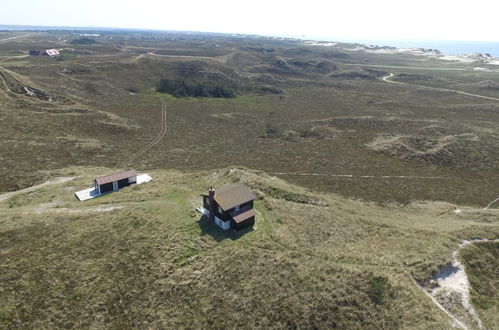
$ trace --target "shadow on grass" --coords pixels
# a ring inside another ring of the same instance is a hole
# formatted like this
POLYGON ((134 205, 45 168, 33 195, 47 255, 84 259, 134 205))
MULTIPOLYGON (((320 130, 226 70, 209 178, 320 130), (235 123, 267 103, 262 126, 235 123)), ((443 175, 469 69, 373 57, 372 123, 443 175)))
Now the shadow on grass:
POLYGON ((210 235, 215 241, 220 242, 226 239, 236 240, 238 239, 247 233, 253 230, 252 226, 238 232, 230 229, 225 231, 219 227, 214 223, 209 223, 207 216, 201 216, 197 222, 201 230, 200 236, 210 235))

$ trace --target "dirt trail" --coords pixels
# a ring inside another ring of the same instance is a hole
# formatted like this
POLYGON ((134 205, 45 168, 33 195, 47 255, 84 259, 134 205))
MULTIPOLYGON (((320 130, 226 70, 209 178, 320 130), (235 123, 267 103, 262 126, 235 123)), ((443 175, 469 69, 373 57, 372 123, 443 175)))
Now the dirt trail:
POLYGON ((394 73, 388 73, 390 74, 381 78, 384 82, 387 82, 393 84, 409 86, 412 86, 420 88, 434 90, 438 91, 455 93, 467 96, 486 99, 490 100, 499 101, 499 98, 470 93, 451 89, 434 87, 427 86, 407 83, 393 81, 388 79, 394 77, 394 73))
POLYGON ((18 36, 6 38, 4 39, 0 39, 0 42, 11 40, 24 37, 32 35, 33 34, 27 34, 19 36, 18 36))
POLYGON ((163 138, 166 133, 167 126, 166 121, 167 120, 166 115, 166 109, 167 105, 165 100, 161 98, 162 107, 161 111, 162 117, 161 122, 162 126, 160 131, 155 139, 147 145, 130 157, 125 163, 125 164, 129 164, 155 145, 163 138))
POLYGON ((178 58, 182 58, 201 59, 208 59, 212 60, 214 57, 203 56, 187 55, 174 55, 162 54, 158 54, 150 52, 148 52, 147 55, 155 56, 160 57, 178 58))
POLYGON ((437 287, 430 291, 420 287, 432 300, 436 305, 452 318, 455 324, 464 329, 470 328, 461 321, 441 304, 438 300, 439 294, 450 295, 457 295, 463 308, 476 323, 480 329, 484 329, 482 323, 471 302, 470 295, 470 284, 463 264, 459 259, 460 250, 470 244, 489 242, 499 242, 499 239, 490 240, 486 239, 478 239, 474 240, 466 240, 460 243, 456 249, 452 253, 452 264, 446 267, 433 277, 432 281, 438 283, 437 287))
POLYGON ((469 328, 440 304, 436 298, 429 293, 421 286, 420 286, 412 276, 409 276, 412 281, 416 286, 420 288, 422 292, 430 298, 435 305, 447 315, 451 318, 452 322, 452 325, 466 330, 469 328))
POLYGON ((70 181, 76 178, 77 177, 59 177, 52 180, 49 180, 41 184, 15 191, 6 193, 0 195, 0 202, 4 201, 4 200, 8 199, 17 194, 22 193, 33 191, 45 186, 51 185, 58 184, 70 181))
POLYGON ((484 209, 486 210, 490 208, 491 206, 497 202, 499 202, 499 196, 498 198, 490 202, 484 209))
POLYGON ((459 68, 437 67, 425 67, 403 66, 397 66, 385 65, 365 64, 346 64, 344 65, 351 66, 372 67, 388 68, 399 69, 403 69, 428 70, 449 71, 465 71, 474 70, 471 68, 459 68))
POLYGON ((392 178, 397 179, 448 179, 447 177, 433 176, 412 176, 396 175, 392 176, 386 175, 362 175, 342 174, 338 174, 316 173, 307 173, 285 172, 271 172, 270 175, 281 175, 304 176, 322 176, 326 177, 349 178, 363 178, 386 179, 392 178))
POLYGON ((8 210, 5 212, 11 213, 15 213, 16 215, 23 214, 30 214, 53 213, 61 213, 78 214, 78 213, 82 214, 103 212, 107 212, 123 208, 124 206, 113 205, 107 206, 109 205, 103 205, 94 207, 80 208, 64 208, 48 207, 42 204, 37 206, 29 207, 24 207, 20 209, 8 210))

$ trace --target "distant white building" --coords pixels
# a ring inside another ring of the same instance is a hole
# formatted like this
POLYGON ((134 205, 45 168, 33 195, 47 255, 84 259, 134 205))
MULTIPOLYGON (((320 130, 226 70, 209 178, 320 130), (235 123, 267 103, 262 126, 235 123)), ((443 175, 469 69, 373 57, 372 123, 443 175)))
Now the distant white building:
POLYGON ((39 50, 30 50, 29 55, 32 56, 49 56, 51 57, 60 55, 59 51, 55 49, 50 49, 48 50, 41 51, 39 50))
POLYGON ((46 50, 42 53, 42 57, 43 55, 48 56, 57 56, 59 55, 59 51, 55 49, 48 49, 50 50, 46 50))

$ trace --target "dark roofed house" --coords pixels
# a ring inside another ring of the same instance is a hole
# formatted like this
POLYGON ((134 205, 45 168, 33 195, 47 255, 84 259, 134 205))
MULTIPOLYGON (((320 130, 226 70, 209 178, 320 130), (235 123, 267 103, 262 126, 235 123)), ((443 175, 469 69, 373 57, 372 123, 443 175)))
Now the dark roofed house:
POLYGON ((209 221, 214 223, 225 230, 232 229, 236 231, 240 231, 244 229, 254 226, 256 213, 252 206, 255 199, 255 195, 245 186, 240 184, 229 184, 215 190, 210 189, 207 195, 203 195, 203 213, 207 216, 209 221))
POLYGON ((152 180, 151 176, 147 174, 142 174, 138 175, 136 171, 132 169, 129 170, 109 175, 98 177, 93 180, 93 187, 79 191, 75 192, 76 197, 81 201, 84 201, 98 197, 104 194, 116 191, 124 187, 129 186, 133 184, 140 184, 148 182, 152 180))
POLYGON ((97 193, 100 194, 118 190, 122 188, 130 185, 137 182, 137 172, 134 170, 129 170, 105 176, 94 179, 94 186, 97 193))

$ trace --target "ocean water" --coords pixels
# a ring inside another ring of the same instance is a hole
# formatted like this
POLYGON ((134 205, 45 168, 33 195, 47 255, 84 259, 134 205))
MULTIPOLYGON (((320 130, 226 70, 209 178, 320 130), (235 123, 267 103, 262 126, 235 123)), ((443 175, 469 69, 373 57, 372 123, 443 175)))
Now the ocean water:
POLYGON ((487 53, 494 57, 499 57, 499 42, 488 42, 466 41, 423 41, 425 40, 416 41, 378 40, 364 40, 362 41, 350 41, 353 42, 357 42, 370 45, 389 46, 401 48, 417 48, 436 49, 444 54, 453 55, 457 55, 473 53, 487 53))
POLYGON ((490 42, 456 41, 432 41, 410 42, 397 42, 393 42, 393 46, 401 48, 406 47, 413 47, 424 48, 437 49, 445 54, 453 55, 458 54, 481 53, 487 53, 494 57, 499 57, 499 42, 490 42))

